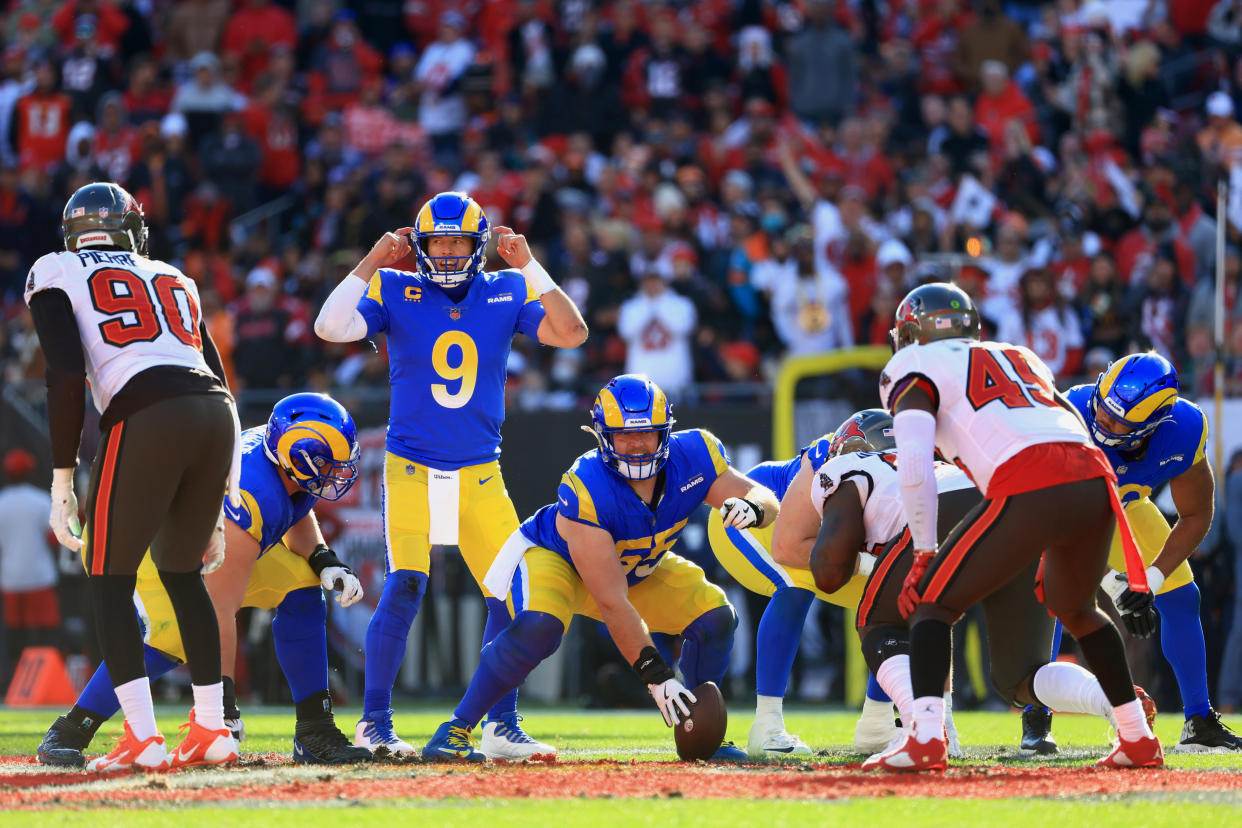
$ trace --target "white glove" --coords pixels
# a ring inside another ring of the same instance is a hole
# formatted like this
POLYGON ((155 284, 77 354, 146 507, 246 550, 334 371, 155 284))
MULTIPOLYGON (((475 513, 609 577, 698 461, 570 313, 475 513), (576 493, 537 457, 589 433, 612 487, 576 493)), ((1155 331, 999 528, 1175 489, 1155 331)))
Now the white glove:
POLYGON ((870 553, 864 552, 858 553, 855 574, 861 575, 868 578, 874 570, 876 560, 876 556, 870 553))
POLYGON ((320 574, 322 589, 330 591, 337 591, 341 593, 337 598, 339 605, 343 607, 349 607, 363 598, 363 588, 358 578, 347 566, 330 566, 323 569, 320 574))
MULTIPOLYGON (((1129 582, 1126 574, 1110 568, 1102 581, 1101 586, 1108 595, 1115 605, 1129 588, 1129 582)), ((1159 593, 1166 579, 1163 573, 1156 566, 1148 566, 1145 571, 1146 577, 1150 591, 1153 596, 1159 593)))
POLYGON ((648 685, 649 691, 656 703, 668 727, 675 727, 683 717, 689 716, 690 711, 686 701, 692 704, 697 701, 696 697, 675 678, 671 678, 657 685, 648 685))
POLYGON ((221 567, 225 559, 225 537, 224 512, 222 508, 207 545, 202 561, 201 573, 210 574, 221 567))
POLYGON ((81 529, 78 514, 78 503, 73 486, 73 468, 58 468, 53 470, 53 480, 50 494, 52 502, 49 523, 58 541, 67 548, 75 552, 80 551, 84 545, 80 537, 81 529))
POLYGON ((745 498, 731 497, 726 499, 720 508, 720 512, 725 528, 743 529, 758 525, 763 520, 763 509, 745 498))

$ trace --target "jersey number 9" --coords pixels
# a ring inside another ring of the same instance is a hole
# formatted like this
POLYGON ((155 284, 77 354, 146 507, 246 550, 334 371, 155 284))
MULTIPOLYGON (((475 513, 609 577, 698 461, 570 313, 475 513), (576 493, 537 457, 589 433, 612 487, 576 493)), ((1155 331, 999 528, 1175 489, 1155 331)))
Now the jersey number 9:
POLYGON ((478 354, 476 345, 469 335, 461 331, 454 330, 442 334, 434 343, 431 356, 432 366, 436 373, 447 382, 430 384, 433 399, 443 407, 451 409, 461 408, 467 404, 473 395, 476 386, 478 366, 478 354), (449 391, 449 383, 460 382, 456 392, 449 391), (455 358, 456 365, 450 363, 451 356, 455 358))

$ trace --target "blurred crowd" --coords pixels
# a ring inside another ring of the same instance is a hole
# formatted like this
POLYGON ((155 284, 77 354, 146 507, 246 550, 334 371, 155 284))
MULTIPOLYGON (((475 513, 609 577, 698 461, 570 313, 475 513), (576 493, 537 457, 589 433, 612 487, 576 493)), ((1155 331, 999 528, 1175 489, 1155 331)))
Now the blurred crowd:
MULTIPOLYGON (((92 179, 118 180, 145 204, 153 256, 173 261, 201 284, 205 314, 239 388, 385 386, 384 353, 318 342, 308 324, 325 295, 382 232, 408 225, 426 196, 445 189, 469 190, 493 221, 525 234, 548 269, 586 311, 592 338, 580 351, 543 352, 520 342, 510 366, 514 390, 585 393, 622 368, 646 370, 677 395, 697 383, 770 379, 782 356, 885 341, 893 310, 907 288, 927 279, 954 279, 980 301, 989 335, 1032 346, 1067 383, 1136 348, 1152 347, 1174 360, 1191 396, 1212 391, 1216 184, 1242 156, 1242 4, 1235 0, 618 0, 232 0, 8 0, 0 83, 0 287, 4 299, 0 357, 10 381, 42 372, 20 297, 26 268, 42 253, 59 248, 58 217, 67 194, 92 179)), ((1241 317, 1242 237, 1231 225, 1225 255, 1228 319, 1241 317)), ((1242 325, 1232 324, 1226 344, 1226 391, 1242 394, 1242 325)))

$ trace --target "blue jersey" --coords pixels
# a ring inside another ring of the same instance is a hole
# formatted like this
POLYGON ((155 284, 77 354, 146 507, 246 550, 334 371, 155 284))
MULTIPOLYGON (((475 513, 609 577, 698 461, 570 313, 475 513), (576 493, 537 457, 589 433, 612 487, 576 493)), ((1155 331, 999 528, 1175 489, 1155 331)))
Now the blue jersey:
POLYGON ((652 573, 665 553, 669 551, 717 477, 729 467, 726 450, 716 437, 705 430, 691 429, 671 434, 669 457, 663 469, 664 487, 653 508, 639 498, 628 483, 604 463, 597 449, 581 455, 564 475, 558 489, 558 502, 543 507, 521 525, 522 532, 533 543, 556 552, 572 564, 568 546, 556 528, 556 515, 606 530, 613 538, 629 584, 633 586, 652 573))
POLYGON ((460 301, 453 301, 444 290, 417 273, 382 268, 371 279, 367 293, 357 307, 367 323, 367 336, 387 331, 391 397, 386 449, 399 457, 438 469, 451 470, 492 461, 499 456, 505 401, 506 366, 514 332, 521 332, 534 339, 544 315, 542 303, 529 291, 523 275, 517 269, 480 274, 470 280, 460 301))
POLYGON ((813 472, 827 462, 829 449, 833 435, 830 433, 822 436, 811 444, 803 448, 793 459, 786 461, 770 461, 758 464, 746 473, 748 477, 772 490, 776 495, 778 501, 782 499, 800 468, 803 456, 808 457, 813 472))
POLYGON ((286 490, 284 472, 265 454, 263 446, 265 426, 247 429, 242 435, 242 464, 240 482, 242 506, 235 510, 226 497, 225 510, 227 518, 249 534, 260 544, 260 556, 281 540, 288 531, 311 511, 318 498, 300 489, 291 494, 286 490))
MULTIPOLYGON (((1150 496, 1154 490, 1185 471, 1204 458, 1208 429, 1205 415, 1195 403, 1179 397, 1174 404, 1172 417, 1158 425, 1137 452, 1119 452, 1112 447, 1100 446, 1117 473, 1119 492, 1124 506, 1150 496)), ((1066 394, 1067 398, 1085 417, 1091 402, 1094 386, 1089 384, 1072 387, 1066 394)))

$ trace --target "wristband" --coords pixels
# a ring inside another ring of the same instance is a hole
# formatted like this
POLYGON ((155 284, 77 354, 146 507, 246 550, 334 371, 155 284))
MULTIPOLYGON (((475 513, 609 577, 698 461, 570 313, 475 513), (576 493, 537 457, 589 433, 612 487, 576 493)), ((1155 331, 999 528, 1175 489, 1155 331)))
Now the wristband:
POLYGON ((556 285, 543 266, 532 257, 520 270, 527 282, 537 296, 541 296, 556 289, 556 285))
POLYGON ((1160 591, 1166 579, 1164 575, 1158 568, 1153 565, 1146 568, 1145 572, 1150 592, 1154 596, 1160 591))
POLYGON ((746 498, 739 498, 748 504, 756 514, 756 519, 755 528, 760 526, 764 523, 765 512, 762 506, 757 503, 746 498))
POLYGON ((330 548, 324 544, 319 544, 308 559, 308 563, 318 578, 324 569, 331 567, 340 567, 348 569, 342 561, 340 561, 335 552, 330 548))
POLYGON ((75 469, 70 467, 64 468, 53 468, 53 485, 65 486, 71 488, 73 487, 73 478, 75 469))
POLYGON ((633 667, 641 679, 648 685, 658 685, 670 679, 675 678, 675 673, 664 661, 655 646, 647 646, 641 651, 638 659, 634 662, 633 667))

